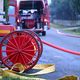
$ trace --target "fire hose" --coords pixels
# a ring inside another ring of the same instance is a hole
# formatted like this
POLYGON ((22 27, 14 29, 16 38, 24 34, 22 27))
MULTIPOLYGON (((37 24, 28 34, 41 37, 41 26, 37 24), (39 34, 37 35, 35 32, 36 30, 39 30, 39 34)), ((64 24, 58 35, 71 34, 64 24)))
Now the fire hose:
POLYGON ((65 52, 77 55, 80 55, 80 52, 78 52, 66 49, 55 45, 50 43, 43 40, 42 39, 42 43, 51 47, 65 52))
POLYGON ((10 78, 10 80, 12 79, 16 79, 27 80, 45 80, 47 79, 39 78, 38 79, 38 75, 40 75, 50 73, 55 71, 55 69, 54 65, 50 64, 38 64, 33 67, 33 69, 39 70, 41 70, 35 73, 28 74, 28 73, 24 75, 24 73, 22 73, 25 69, 25 68, 21 63, 17 63, 15 64, 14 64, 10 70, 5 70, 4 68, 0 68, 0 80, 1 80, 5 78, 10 78), (12 70, 13 68, 17 68, 21 71, 20 72, 16 72, 12 70))

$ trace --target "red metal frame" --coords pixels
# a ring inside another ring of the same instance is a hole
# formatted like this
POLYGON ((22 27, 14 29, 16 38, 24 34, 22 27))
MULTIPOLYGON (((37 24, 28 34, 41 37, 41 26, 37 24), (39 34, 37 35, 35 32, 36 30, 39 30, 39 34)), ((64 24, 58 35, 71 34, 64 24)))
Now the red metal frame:
POLYGON ((15 29, 15 27, 11 25, 8 25, 0 24, 0 37, 2 37, 8 34, 9 33, 14 31, 15 29))
POLYGON ((8 5, 10 6, 14 6, 15 8, 15 14, 13 15, 9 15, 7 16, 12 16, 17 17, 18 16, 18 12, 19 10, 18 9, 17 0, 9 0, 8 3, 9 1, 8 5))
POLYGON ((28 30, 30 34, 34 36, 34 37, 37 41, 39 45, 39 49, 40 53, 39 51, 40 54, 39 55, 40 57, 43 51, 43 45, 41 40, 35 32, 28 30))

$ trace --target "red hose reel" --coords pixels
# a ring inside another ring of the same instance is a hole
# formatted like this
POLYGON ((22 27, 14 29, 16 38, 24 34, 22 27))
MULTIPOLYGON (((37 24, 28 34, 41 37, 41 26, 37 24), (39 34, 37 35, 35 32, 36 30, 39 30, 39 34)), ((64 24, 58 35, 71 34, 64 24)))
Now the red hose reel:
MULTIPOLYGON (((15 31, 11 33, 4 37, 2 41, 1 42, 1 60, 3 64, 9 68, 11 68, 14 64, 19 63, 21 63, 24 67, 25 65, 25 70, 29 70, 34 66, 35 66, 39 59, 42 53, 43 49, 42 43, 40 39, 37 35, 38 34, 33 33, 35 32, 30 31, 26 30, 28 31, 15 31)), ((17 69, 12 69, 15 70, 17 69)))

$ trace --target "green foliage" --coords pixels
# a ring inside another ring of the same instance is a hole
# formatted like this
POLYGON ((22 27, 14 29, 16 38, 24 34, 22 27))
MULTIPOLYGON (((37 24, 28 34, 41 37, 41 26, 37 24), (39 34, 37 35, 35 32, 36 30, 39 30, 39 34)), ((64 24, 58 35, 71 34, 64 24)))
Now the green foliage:
POLYGON ((9 74, 11 73, 3 72, 2 76, 2 80, 34 80, 34 78, 38 78, 38 76, 30 75, 25 74, 27 73, 16 73, 18 72, 14 73, 13 74, 13 75, 9 74), (19 77, 21 76, 24 77, 24 78, 19 77), (16 75, 14 75, 14 74, 15 74, 16 75), (18 75, 18 76, 17 77, 17 75, 18 75), (25 77, 26 77, 27 78, 25 78, 25 77))
POLYGON ((2 80, 34 80, 30 78, 28 79, 23 79, 10 77, 3 77, 2 80))
POLYGON ((80 13, 80 0, 68 0, 70 1, 66 0, 52 0, 52 2, 50 6, 51 17, 53 18, 60 19, 74 20, 77 19, 77 15, 79 15, 80 13))
POLYGON ((4 6, 5 16, 4 16, 6 19, 7 21, 8 15, 8 0, 4 0, 4 6))
POLYGON ((72 9, 73 9, 75 13, 80 14, 80 0, 70 0, 70 4, 72 9))
POLYGON ((3 77, 2 80, 22 80, 18 78, 7 77, 3 77))

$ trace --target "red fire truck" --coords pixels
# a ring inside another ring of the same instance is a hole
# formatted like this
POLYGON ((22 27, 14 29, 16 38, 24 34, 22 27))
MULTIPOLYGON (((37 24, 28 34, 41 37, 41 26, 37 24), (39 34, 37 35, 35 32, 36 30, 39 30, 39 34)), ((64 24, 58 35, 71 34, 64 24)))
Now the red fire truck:
POLYGON ((19 3, 19 18, 18 23, 20 20, 20 25, 22 29, 33 29, 34 28, 37 33, 40 33, 41 32, 44 37, 46 35, 46 31, 45 28, 49 29, 49 15, 48 8, 48 4, 46 3, 42 0, 21 0, 19 3))
MULTIPOLYGON (((10 0, 9 5, 10 6, 14 6, 15 8, 15 15, 14 15, 16 18, 16 20, 18 28, 23 29, 31 29, 35 31, 37 33, 42 33, 43 36, 47 35, 46 34, 46 29, 49 29, 50 28, 50 24, 49 13, 48 4, 46 0, 21 0, 18 2, 15 0, 10 0)), ((11 16, 10 14, 9 16, 11 16)))

